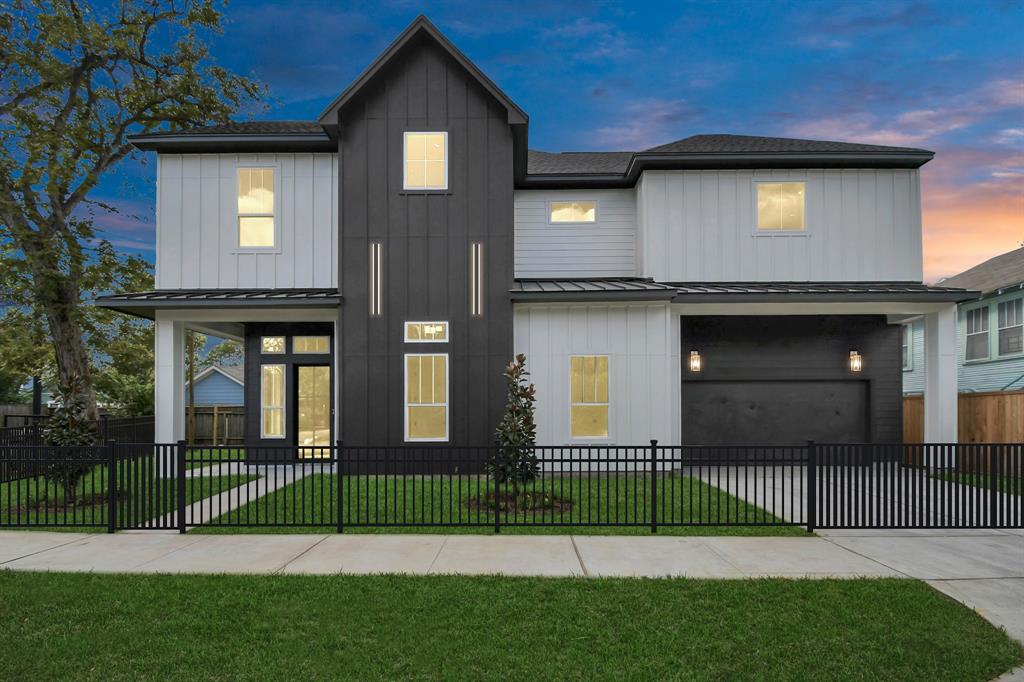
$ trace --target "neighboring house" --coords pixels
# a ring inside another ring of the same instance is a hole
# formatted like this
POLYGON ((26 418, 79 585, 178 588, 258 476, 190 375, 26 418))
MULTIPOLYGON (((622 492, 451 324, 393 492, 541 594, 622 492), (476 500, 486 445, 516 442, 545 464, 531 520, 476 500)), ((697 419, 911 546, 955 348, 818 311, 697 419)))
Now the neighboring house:
MULTIPOLYGON (((213 365, 203 370, 196 375, 195 382, 194 405, 199 406, 244 406, 244 368, 240 365, 213 365)), ((186 379, 184 386, 185 403, 188 405, 189 383, 186 379)))
POLYGON ((931 352, 926 438, 933 441, 956 441, 955 305, 970 295, 960 289, 923 285, 919 169, 934 156, 925 149, 731 135, 698 135, 641 151, 552 153, 528 149, 528 115, 421 16, 315 120, 236 123, 132 137, 137 148, 157 152, 157 290, 108 296, 98 304, 156 320, 158 440, 172 443, 183 435, 183 339, 186 328, 244 341, 247 441, 252 444, 424 445, 489 446, 505 405, 503 367, 516 352, 525 352, 537 391, 537 440, 543 444, 798 443, 815 440, 898 442, 902 436, 900 322, 924 314, 931 352))
MULTIPOLYGON (((982 392, 1024 390, 1024 270, 1024 247, 995 257, 941 282, 942 286, 959 287, 980 292, 981 296, 962 303, 958 306, 957 337, 958 386, 960 392, 982 392)), ((924 354, 924 325, 920 320, 907 324, 904 331, 905 344, 909 344, 908 362, 904 364, 904 394, 916 394, 924 392, 925 361, 924 354)))

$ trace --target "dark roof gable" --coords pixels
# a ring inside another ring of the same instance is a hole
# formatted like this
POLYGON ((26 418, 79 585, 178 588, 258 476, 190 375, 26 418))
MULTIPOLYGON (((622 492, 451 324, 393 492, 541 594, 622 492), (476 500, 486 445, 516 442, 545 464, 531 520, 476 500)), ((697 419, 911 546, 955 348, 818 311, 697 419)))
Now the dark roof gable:
POLYGON ((488 77, 431 23, 424 15, 420 15, 392 42, 387 49, 320 114, 318 122, 325 125, 332 125, 336 123, 338 112, 351 100, 408 44, 416 37, 424 35, 430 38, 439 45, 458 63, 491 95, 504 106, 508 113, 508 124, 525 125, 528 121, 528 115, 517 105, 488 77))

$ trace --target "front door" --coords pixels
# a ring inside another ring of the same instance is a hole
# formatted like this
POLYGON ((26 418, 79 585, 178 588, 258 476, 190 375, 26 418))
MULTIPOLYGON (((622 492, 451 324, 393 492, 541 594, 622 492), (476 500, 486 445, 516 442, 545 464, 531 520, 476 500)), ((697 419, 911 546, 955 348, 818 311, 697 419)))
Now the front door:
POLYGON ((302 446, 321 446, 325 448, 331 444, 331 392, 330 367, 326 365, 299 365, 297 369, 297 436, 300 458, 330 457, 330 449, 306 448, 302 446))

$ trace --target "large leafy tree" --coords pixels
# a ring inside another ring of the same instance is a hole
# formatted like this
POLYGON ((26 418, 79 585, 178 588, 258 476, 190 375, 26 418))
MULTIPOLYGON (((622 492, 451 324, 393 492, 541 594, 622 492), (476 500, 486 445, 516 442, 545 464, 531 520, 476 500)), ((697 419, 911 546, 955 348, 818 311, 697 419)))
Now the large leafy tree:
POLYGON ((99 8, 74 0, 5 0, 0 7, 0 238, 20 253, 31 288, 33 308, 42 318, 51 342, 57 381, 66 393, 73 392, 83 397, 68 404, 82 405, 87 417, 96 415, 95 388, 83 327, 82 274, 91 257, 88 247, 95 239, 91 222, 83 215, 100 177, 133 151, 125 136, 164 127, 175 129, 224 121, 241 106, 261 95, 261 87, 251 80, 231 73, 212 62, 203 39, 221 28, 219 5, 211 0, 121 0, 99 8))

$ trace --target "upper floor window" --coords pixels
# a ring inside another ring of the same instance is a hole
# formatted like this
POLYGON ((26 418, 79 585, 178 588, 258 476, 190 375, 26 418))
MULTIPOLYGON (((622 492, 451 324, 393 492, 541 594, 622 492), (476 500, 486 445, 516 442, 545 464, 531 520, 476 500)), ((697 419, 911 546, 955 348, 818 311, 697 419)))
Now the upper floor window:
POLYGON ((763 233, 802 232, 806 230, 805 210, 806 182, 756 182, 757 215, 756 220, 756 230, 763 233))
POLYGON ((987 306, 966 310, 966 345, 965 360, 972 360, 985 359, 989 357, 989 340, 988 336, 989 322, 989 311, 987 306))
POLYGON ((998 326, 998 352, 999 356, 1021 354, 1024 350, 1024 298, 999 303, 997 308, 998 326))
POLYGON ((447 159, 447 132, 406 132, 404 138, 404 190, 445 190, 448 186, 447 159))
POLYGON ((275 189, 274 168, 264 167, 238 167, 237 175, 238 246, 242 248, 273 248, 275 244, 275 189))
POLYGON ((596 201, 554 201, 549 203, 549 214, 551 223, 594 223, 596 220, 596 201))

